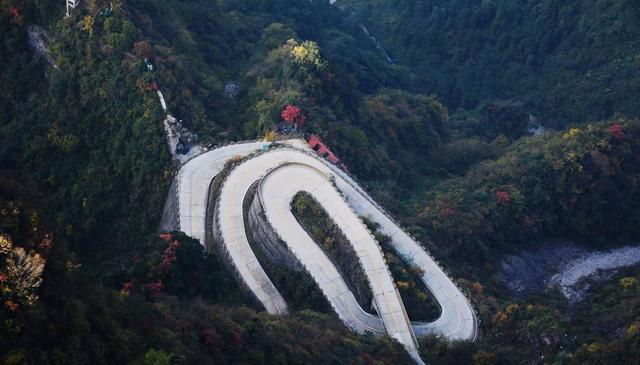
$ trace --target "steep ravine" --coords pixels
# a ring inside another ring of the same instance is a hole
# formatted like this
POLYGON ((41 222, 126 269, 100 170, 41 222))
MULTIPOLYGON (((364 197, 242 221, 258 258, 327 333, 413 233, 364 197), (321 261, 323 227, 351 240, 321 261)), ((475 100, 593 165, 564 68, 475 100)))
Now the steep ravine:
POLYGON ((591 250, 571 242, 559 242, 555 243, 546 243, 533 250, 526 250, 514 255, 509 255, 503 260, 499 276, 502 280, 516 295, 521 296, 543 291, 557 286, 571 304, 583 300, 590 286, 590 281, 598 281, 611 277, 617 269, 634 265, 640 263, 640 245, 629 245, 609 250, 591 250))

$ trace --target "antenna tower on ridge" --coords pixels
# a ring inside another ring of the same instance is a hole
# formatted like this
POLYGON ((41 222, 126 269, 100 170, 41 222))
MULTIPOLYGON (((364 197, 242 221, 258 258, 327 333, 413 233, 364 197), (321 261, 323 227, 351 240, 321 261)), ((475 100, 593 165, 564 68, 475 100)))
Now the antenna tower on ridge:
POLYGON ((74 8, 78 5, 79 1, 80 0, 66 0, 66 16, 69 17, 70 15, 70 10, 74 8))

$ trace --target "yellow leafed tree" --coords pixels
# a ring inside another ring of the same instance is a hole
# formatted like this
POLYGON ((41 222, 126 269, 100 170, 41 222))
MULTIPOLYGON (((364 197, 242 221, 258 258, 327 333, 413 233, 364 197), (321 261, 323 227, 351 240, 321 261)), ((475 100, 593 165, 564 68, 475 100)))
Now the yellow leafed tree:
POLYGON ((306 66, 312 65, 317 69, 321 69, 325 67, 326 63, 322 58, 320 54, 320 50, 316 42, 310 41, 304 41, 300 44, 293 40, 291 40, 287 43, 292 47, 290 54, 296 64, 306 66))
POLYGON ((92 16, 88 15, 84 17, 83 17, 78 24, 80 27, 80 29, 92 35, 93 31, 94 23, 94 19, 92 16))
POLYGON ((6 254, 12 251, 13 245, 11 240, 9 236, 4 235, 0 235, 0 254, 6 254))
POLYGON ((19 298, 30 305, 34 304, 37 298, 36 292, 42 282, 42 275, 45 263, 45 259, 40 254, 33 252, 28 253, 21 247, 14 247, 5 259, 5 264, 2 270, 2 274, 6 277, 7 289, 19 298))

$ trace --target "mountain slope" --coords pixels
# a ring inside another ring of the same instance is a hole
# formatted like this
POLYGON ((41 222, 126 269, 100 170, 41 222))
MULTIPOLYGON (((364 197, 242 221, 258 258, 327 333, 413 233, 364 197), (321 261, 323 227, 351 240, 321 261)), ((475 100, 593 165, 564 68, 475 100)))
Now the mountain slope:
POLYGON ((286 105, 297 105, 306 117, 304 133, 317 133, 386 208, 429 245, 432 252, 454 275, 481 313, 481 341, 449 344, 431 337, 421 343, 423 355, 432 364, 510 364, 515 363, 626 364, 639 362, 638 269, 621 270, 602 284, 594 284, 586 301, 573 308, 554 290, 518 299, 495 277, 503 254, 533 246, 537 240, 560 236, 604 248, 638 241, 638 120, 622 117, 591 124, 619 112, 633 117, 638 115, 638 4, 634 1, 485 1, 348 1, 356 15, 321 1, 273 0, 212 1, 84 0, 68 19, 59 0, 4 0, 0 2, 0 241, 0 361, 4 363, 248 363, 351 363, 355 364, 410 363, 400 345, 388 339, 359 336, 347 331, 331 313, 323 313, 313 282, 285 272, 278 276, 302 305, 291 319, 268 316, 244 294, 215 253, 204 253, 198 243, 177 232, 159 239, 155 231, 174 170, 166 145, 162 122, 165 117, 154 89, 162 89, 171 112, 206 145, 262 137, 279 121, 286 105), (17 257, 28 257, 35 287, 17 292, 15 277, 5 276, 17 257), (535 137, 526 136, 527 110, 542 118, 543 124, 562 129, 573 122, 585 125, 535 137), (32 25, 41 25, 48 58, 36 56, 28 41, 32 25), (319 52, 318 69, 296 60, 291 51, 302 44, 319 52), (397 64, 389 64, 360 27, 360 21, 387 47, 397 64), (237 94, 226 92, 237 84, 237 94))
POLYGON ((640 32, 636 26, 640 18, 640 5, 633 1, 601 0, 591 2, 546 0, 526 1, 499 0, 487 1, 443 0, 418 1, 414 0, 378 1, 342 0, 385 46, 399 64, 409 67, 414 74, 414 87, 422 92, 437 93, 450 109, 460 108, 473 109, 481 102, 495 98, 521 100, 536 115, 549 125, 560 127, 581 121, 608 118, 617 113, 639 116, 640 104, 635 96, 640 92, 640 32))

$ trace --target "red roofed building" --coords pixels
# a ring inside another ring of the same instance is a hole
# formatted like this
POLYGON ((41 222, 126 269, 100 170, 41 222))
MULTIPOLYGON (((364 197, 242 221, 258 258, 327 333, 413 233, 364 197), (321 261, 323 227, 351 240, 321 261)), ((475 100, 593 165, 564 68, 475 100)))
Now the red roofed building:
POLYGON ((346 170, 346 166, 340 162, 340 161, 329 149, 321 140, 320 137, 315 134, 312 134, 307 141, 309 146, 321 157, 326 158, 330 162, 336 165, 339 165, 342 169, 346 170))

